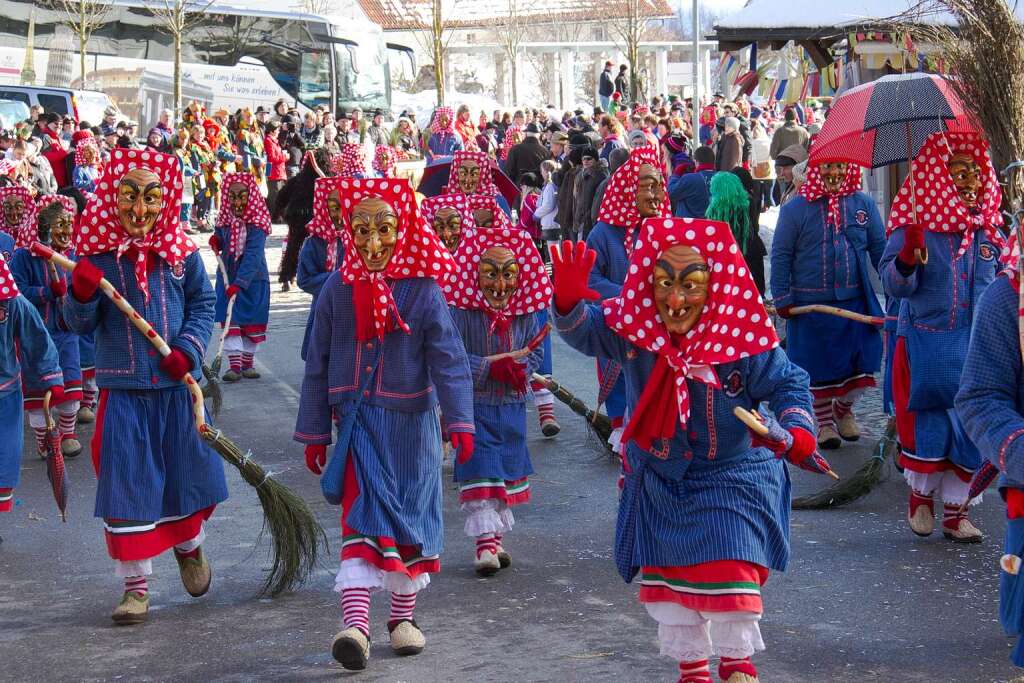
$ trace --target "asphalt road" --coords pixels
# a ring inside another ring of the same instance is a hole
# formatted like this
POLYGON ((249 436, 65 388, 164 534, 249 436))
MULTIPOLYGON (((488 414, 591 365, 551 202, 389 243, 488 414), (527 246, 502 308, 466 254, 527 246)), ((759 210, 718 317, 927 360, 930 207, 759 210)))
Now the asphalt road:
MULTIPOLYGON (((348 675, 330 657, 328 647, 341 614, 332 587, 339 544, 337 511, 322 500, 316 479, 303 468, 301 447, 291 440, 302 368, 298 355, 309 298, 300 292, 281 294, 274 284, 269 342, 257 358, 265 377, 225 386, 226 404, 218 425, 312 504, 331 540, 331 558, 304 589, 273 601, 254 598, 267 565, 266 544, 255 545, 262 519, 256 496, 232 469, 229 473, 230 498, 209 522, 206 548, 214 568, 214 584, 208 596, 194 601, 183 591, 170 553, 156 560, 149 623, 135 628, 115 628, 108 615, 122 592, 104 548, 101 523, 91 516, 95 484, 87 454, 68 465, 72 488, 69 522, 59 522, 41 462, 34 458, 28 438, 15 511, 0 518, 0 678, 11 681, 118 680, 326 680, 348 675)), ((421 595, 416 614, 428 640, 426 652, 414 658, 395 658, 386 644, 387 599, 377 595, 372 610, 373 649, 369 669, 357 677, 365 681, 670 681, 677 677, 673 662, 658 656, 655 625, 614 570, 611 553, 616 503, 616 466, 595 444, 581 421, 560 404, 555 409, 564 431, 552 441, 541 438, 533 411, 529 415, 534 501, 516 512, 518 526, 506 539, 515 566, 488 580, 472 574, 472 541, 464 535, 454 486, 445 490, 446 542, 442 571, 421 595)), ((754 658, 764 681, 1006 681, 1018 675, 1007 659, 1011 645, 998 624, 998 565, 1003 527, 1001 506, 993 493, 977 508, 976 523, 989 535, 980 546, 955 546, 937 536, 919 540, 904 522, 906 487, 890 467, 889 479, 866 498, 844 509, 792 514, 792 565, 767 582, 762 630, 768 650, 754 658)), ((593 363, 555 340, 555 375, 590 403, 594 397, 593 363)), ((866 439, 829 456, 840 474, 852 472, 864 461, 883 424, 872 395, 864 419, 866 439)), ((794 471, 797 495, 826 485, 822 477, 794 471)), ((269 260, 276 267, 281 228, 276 228, 269 260)))

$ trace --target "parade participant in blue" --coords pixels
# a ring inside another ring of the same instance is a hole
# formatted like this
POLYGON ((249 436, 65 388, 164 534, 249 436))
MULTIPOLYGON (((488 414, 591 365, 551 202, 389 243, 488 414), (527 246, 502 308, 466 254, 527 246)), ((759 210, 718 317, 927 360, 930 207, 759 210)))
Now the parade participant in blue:
MULTIPOLYGON (((591 273, 589 285, 604 299, 618 296, 627 273, 629 257, 641 222, 646 218, 671 216, 671 212, 657 150, 649 147, 639 147, 630 151, 629 158, 609 178, 598 215, 598 221, 587 237, 587 245, 597 253, 595 266, 591 273)), ((609 440, 611 446, 617 451, 624 423, 626 402, 624 384, 618 364, 599 356, 597 360, 597 370, 599 386, 598 403, 604 403, 614 430, 609 440)))
POLYGON ((23 231, 27 234, 36 229, 36 216, 38 209, 28 188, 20 185, 12 185, 5 187, 0 187, 0 241, 0 246, 8 260, 13 254, 13 246, 18 237, 23 231))
POLYGON ((95 199, 85 208, 77 248, 79 261, 71 277, 71 296, 64 297, 62 313, 72 331, 83 334, 95 331, 100 396, 91 451, 98 480, 94 515, 103 519, 108 552, 115 563, 115 574, 124 580, 124 593, 111 618, 118 624, 139 624, 146 619, 150 602, 147 577, 152 573, 152 559, 172 548, 185 589, 196 598, 209 590, 212 574, 203 546, 205 521, 228 495, 221 458, 201 439, 195 427, 190 393, 180 380, 189 372, 197 381, 213 325, 215 296, 196 246, 182 231, 178 220, 182 189, 181 171, 176 157, 151 151, 114 148, 95 199), (163 359, 108 298, 97 292, 101 278, 106 278, 173 348, 163 359))
POLYGON ((424 144, 424 152, 427 163, 431 164, 445 161, 457 151, 463 149, 462 139, 454 129, 454 112, 450 107, 442 106, 435 109, 430 124, 430 134, 424 144))
POLYGON ((861 169, 853 164, 829 163, 811 166, 798 196, 783 206, 778 219, 772 246, 770 287, 778 315, 787 319, 787 353, 790 359, 810 374, 820 448, 838 449, 844 441, 856 441, 861 434, 852 408, 867 388, 875 386, 875 375, 881 368, 882 344, 879 332, 873 326, 822 313, 791 315, 792 307, 808 304, 825 304, 862 314, 878 316, 884 315, 869 278, 869 269, 877 269, 885 246, 884 228, 873 198, 861 191, 861 169))
POLYGON ((970 479, 982 461, 978 450, 964 432, 953 401, 960 383, 968 379, 962 371, 973 324, 976 301, 996 276, 1002 239, 997 230, 1002 224, 1000 187, 984 141, 975 134, 936 134, 928 138, 913 164, 916 198, 909 177, 895 198, 889 222, 890 236, 881 265, 882 282, 887 295, 901 299, 893 366, 893 398, 901 450, 899 460, 911 490, 907 522, 915 534, 926 537, 934 531, 934 497, 937 492, 944 505, 942 530, 945 537, 956 542, 981 542, 983 535, 960 508, 968 497, 970 479))
POLYGON ((1000 494, 1006 505, 1007 523, 1004 554, 1000 562, 1000 620, 1006 633, 1018 639, 1009 659, 1018 667, 1024 667, 1024 578, 1021 571, 1024 554, 1024 438, 1024 370, 1021 359, 1020 315, 1019 296, 1020 288, 1019 251, 1016 246, 1005 261, 1006 267, 979 298, 971 337, 954 406, 964 429, 984 457, 1002 473, 998 485, 1000 494))
POLYGON ((472 213, 469 209, 469 195, 461 194, 443 194, 423 199, 420 207, 424 217, 438 236, 442 243, 450 253, 454 254, 458 248, 462 240, 473 231, 474 223, 472 213))
POLYGON ((223 327, 229 302, 234 299, 229 330, 224 346, 230 366, 222 378, 227 382, 237 382, 243 377, 253 379, 261 377, 254 365, 254 358, 260 344, 265 342, 269 317, 270 295, 269 276, 265 253, 266 239, 272 229, 271 220, 265 200, 261 194, 255 176, 246 172, 227 174, 224 179, 225 200, 217 217, 217 224, 208 244, 223 263, 226 275, 218 268, 216 282, 216 321, 223 327))
POLYGON ((507 201, 498 190, 494 177, 495 170, 489 156, 485 152, 460 150, 453 154, 449 170, 449 180, 444 189, 444 193, 459 194, 476 197, 492 198, 504 214, 505 219, 510 220, 511 210, 507 201))
POLYGON ((316 303, 322 288, 329 276, 340 267, 344 253, 342 233, 344 229, 340 191, 341 178, 337 177, 319 178, 315 183, 312 220, 307 224, 307 237, 300 252, 297 276, 297 285, 313 297, 301 347, 300 357, 305 361, 316 309, 316 303))
POLYGON ((600 297, 587 283, 596 255, 582 244, 565 243, 553 259, 556 326, 568 345, 588 355, 597 355, 622 362, 630 419, 623 435, 625 483, 620 500, 615 543, 616 568, 628 583, 640 573, 640 600, 657 624, 662 653, 679 662, 680 682, 710 682, 708 657, 720 655, 719 678, 734 683, 757 681, 757 671, 749 657, 764 648, 758 623, 763 613, 761 589, 771 570, 785 570, 789 557, 790 477, 781 459, 818 473, 829 469, 816 453, 807 374, 786 357, 728 224, 697 219, 646 219, 631 256, 621 295, 595 305, 584 301, 600 297), (766 401, 775 418, 762 418, 769 435, 753 438, 733 410, 755 411, 766 401))
POLYGON ((392 596, 388 626, 392 649, 399 655, 417 654, 426 642, 413 617, 417 593, 430 583, 430 575, 439 571, 442 542, 441 428, 437 414, 438 405, 459 460, 468 461, 473 449, 472 378, 466 354, 436 278, 443 278, 455 262, 419 213, 414 194, 407 180, 341 180, 338 185, 342 207, 344 256, 340 271, 327 279, 317 300, 294 439, 304 444, 307 468, 321 475, 336 418, 339 438, 320 484, 329 502, 341 505, 342 550, 335 588, 341 594, 343 628, 332 642, 332 654, 346 669, 364 669, 369 655, 369 604, 371 591, 388 590, 392 596))
POLYGON ((465 240, 454 256, 459 268, 444 283, 444 292, 467 353, 474 380, 473 409, 475 428, 475 454, 469 462, 455 464, 454 477, 459 484, 461 509, 467 513, 465 532, 476 541, 474 567, 477 573, 486 577, 511 564, 511 556, 503 546, 503 537, 514 525, 512 507, 525 503, 530 499, 529 476, 533 471, 526 442, 526 408, 528 379, 537 370, 544 355, 536 338, 539 327, 536 313, 547 310, 553 290, 540 255, 528 234, 515 228, 478 231, 465 240))
POLYGON ((38 379, 39 384, 52 393, 53 400, 59 400, 63 397, 62 376, 57 351, 36 308, 22 296, 4 258, 0 256, 0 513, 12 511, 14 502, 13 490, 19 483, 23 441, 23 413, 21 376, 27 372, 38 379))
MULTIPOLYGON (((57 350, 63 378, 64 393, 61 402, 50 401, 58 415, 58 428, 63 456, 70 458, 77 457, 82 451, 82 446, 75 433, 78 411, 82 394, 82 379, 78 335, 70 331, 60 309, 62 301, 68 290, 68 278, 47 260, 34 256, 29 248, 33 242, 38 241, 51 246, 53 250, 73 258, 72 245, 75 204, 71 198, 61 196, 59 200, 55 197, 38 212, 38 228, 24 231, 18 235, 16 250, 10 263, 10 270, 23 296, 36 307, 57 350)), ((47 387, 45 382, 41 382, 29 371, 23 377, 24 404, 36 441, 37 449, 41 459, 46 457, 46 417, 43 410, 44 395, 47 387)))

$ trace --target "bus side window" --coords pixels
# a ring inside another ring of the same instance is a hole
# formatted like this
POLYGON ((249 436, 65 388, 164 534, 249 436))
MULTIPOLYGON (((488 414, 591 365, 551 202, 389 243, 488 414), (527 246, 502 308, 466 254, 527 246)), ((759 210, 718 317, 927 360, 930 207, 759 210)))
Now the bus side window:
POLYGON ((52 112, 61 115, 66 115, 70 113, 66 96, 62 95, 39 93, 37 97, 39 104, 43 107, 46 112, 52 112))

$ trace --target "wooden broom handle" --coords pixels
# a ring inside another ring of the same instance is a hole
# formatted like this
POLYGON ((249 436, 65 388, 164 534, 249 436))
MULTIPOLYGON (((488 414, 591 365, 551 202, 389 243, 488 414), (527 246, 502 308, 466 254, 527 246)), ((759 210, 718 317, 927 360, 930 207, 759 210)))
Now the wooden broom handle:
MULTIPOLYGON (((229 333, 236 297, 232 296, 229 300, 226 309, 224 325, 218 345, 216 357, 221 357, 227 337, 229 333)), ((229 285, 228 283, 229 279, 226 267, 219 253, 215 253, 215 255, 224 285, 225 294, 229 285)))
MULTIPOLYGON (((162 357, 170 356, 171 348, 146 319, 135 310, 106 278, 101 278, 98 286, 113 303, 129 320, 144 337, 155 347, 162 357)), ((202 390, 189 372, 181 379, 191 393, 193 404, 192 408, 197 430, 203 432, 206 428, 202 390)), ((31 251, 70 272, 78 265, 70 259, 39 243, 34 243, 31 251)))
POLYGON ((797 315, 811 313, 819 313, 832 315, 844 318, 865 324, 881 327, 884 323, 884 318, 862 314, 851 311, 834 306, 823 304, 811 304, 809 305, 797 306, 790 308, 790 314, 797 315))
POLYGON ((757 434, 764 437, 770 435, 770 430, 760 419, 756 412, 747 410, 740 406, 736 406, 733 410, 734 415, 750 429, 757 434))

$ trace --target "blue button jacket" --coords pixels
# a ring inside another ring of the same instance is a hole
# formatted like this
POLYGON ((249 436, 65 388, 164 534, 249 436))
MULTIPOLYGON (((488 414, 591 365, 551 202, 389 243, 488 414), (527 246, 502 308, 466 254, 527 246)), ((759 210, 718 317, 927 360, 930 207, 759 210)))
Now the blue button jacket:
MULTIPOLYGON (((523 315, 515 317, 507 334, 490 334, 490 318, 483 311, 462 309, 451 307, 451 315, 464 343, 473 377, 475 402, 488 405, 500 405, 508 403, 523 403, 527 393, 520 393, 507 385, 490 378, 489 372, 491 363, 486 357, 523 348, 539 331, 536 314, 523 315)), ((543 357, 543 344, 523 359, 527 380, 537 370, 543 357)))
POLYGON ((828 201, 825 197, 811 203, 799 195, 782 206, 777 223, 771 253, 771 294, 776 307, 848 300, 863 296, 877 309, 873 314, 881 315, 881 309, 870 290, 868 278, 868 261, 876 270, 886 244, 883 224, 873 199, 861 191, 839 199, 844 226, 839 231, 826 222, 828 201))
MULTIPOLYGON (((326 270, 326 241, 320 237, 311 235, 306 238, 300 252, 296 281, 299 287, 313 297, 301 347, 300 357, 305 360, 316 307, 316 303, 321 289, 328 278, 334 272, 326 270)), ((337 239, 337 262, 339 266, 343 262, 344 250, 342 241, 337 239)))
MULTIPOLYGON (((118 260, 113 252, 88 257, 89 261, 103 272, 104 276, 171 346, 184 352, 192 360, 194 378, 200 380, 202 362, 212 332, 215 296, 199 253, 195 251, 175 269, 159 258, 153 260, 147 277, 151 299, 147 305, 137 287, 133 262, 127 258, 118 260)), ((104 294, 98 292, 89 302, 81 303, 71 293, 63 299, 63 314, 72 331, 82 335, 95 331, 97 386, 110 389, 160 389, 180 386, 180 382, 164 374, 159 368, 160 356, 153 347, 104 294)))
POLYGON ((669 181, 668 190, 674 217, 704 218, 710 201, 710 185, 711 177, 715 174, 715 170, 705 170, 672 177, 669 181))
POLYGON ((1018 332, 1018 294, 1010 279, 998 276, 981 296, 977 306, 976 317, 955 406, 964 428, 983 456, 997 466, 1003 474, 999 485, 1024 489, 1024 426, 1024 381, 1018 332))
POLYGON ((625 247, 625 228, 598 221, 590 232, 586 241, 588 246, 597 253, 594 266, 589 277, 588 285, 600 294, 603 299, 618 297, 627 273, 628 259, 625 247))
MULTIPOLYGON (((48 262, 32 255, 28 249, 21 248, 16 250, 10 262, 10 270, 23 296, 32 303, 40 314, 48 332, 67 332, 68 328, 64 321, 60 311, 60 302, 53 294, 49 284, 54 279, 51 274, 48 262)), ((69 278, 58 268, 55 276, 70 285, 69 278)))
POLYGON ((10 264, 15 248, 15 241, 13 237, 6 232, 0 231, 0 257, 1 257, 10 264))
MULTIPOLYGON (((20 295, 11 299, 0 301, 0 394, 21 390, 22 361, 24 361, 25 369, 44 389, 64 384, 56 348, 49 335, 38 312, 24 296, 20 295)), ((5 420, 10 416, 0 416, 5 420)))
POLYGON ((431 411, 440 403, 447 431, 473 433, 473 384, 465 349, 438 284, 429 278, 400 279, 393 284, 393 295, 402 318, 412 331, 408 334, 398 328, 386 335, 383 341, 358 342, 355 337, 355 319, 352 291, 336 271, 325 283, 316 304, 294 437, 296 441, 308 444, 330 444, 332 440, 332 411, 344 416, 350 409, 366 376, 373 376, 361 399, 366 404, 404 412, 431 411))
MULTIPOLYGON (((230 238, 230 231, 225 229, 215 229, 214 234, 218 237, 223 248, 221 256, 229 277, 228 285, 235 285, 244 290, 254 281, 269 281, 268 267, 265 254, 266 234, 263 230, 253 226, 247 226, 245 246, 243 253, 239 256, 228 254, 227 249, 230 238)), ((218 285, 223 289, 222 277, 218 267, 217 279, 218 285)), ((222 210, 230 210, 226 207, 222 210)))

